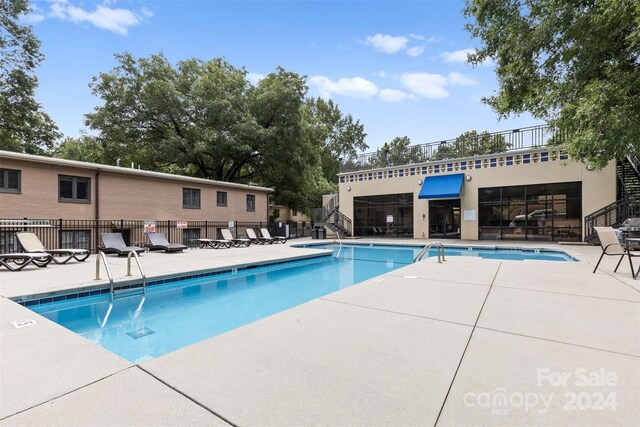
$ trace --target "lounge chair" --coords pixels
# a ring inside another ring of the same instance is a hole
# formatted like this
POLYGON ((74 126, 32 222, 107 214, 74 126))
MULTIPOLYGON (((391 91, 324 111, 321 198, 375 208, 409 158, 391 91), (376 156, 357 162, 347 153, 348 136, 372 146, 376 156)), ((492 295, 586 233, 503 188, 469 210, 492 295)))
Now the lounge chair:
POLYGON ((226 240, 216 239, 198 238, 200 239, 194 239, 200 246, 201 249, 206 247, 216 249, 223 248, 230 248, 233 243, 226 240))
POLYGON ((45 267, 50 263, 53 258, 51 254, 40 252, 34 252, 32 253, 16 253, 0 254, 0 267, 4 266, 6 268, 11 271, 19 271, 32 263, 40 268, 45 267), (17 267, 10 265, 12 261, 17 267))
POLYGON ((15 234, 21 247, 28 253, 47 253, 52 255, 52 260, 57 264, 64 264, 73 259, 83 262, 90 256, 90 251, 85 249, 45 249, 44 246, 36 234, 29 232, 17 232, 15 234))
POLYGON ((599 239, 602 250, 602 253, 593 271, 595 273, 601 261, 605 255, 610 256, 619 256, 620 258, 614 270, 616 272, 625 255, 628 257, 633 278, 636 279, 636 278, 640 272, 640 268, 635 272, 631 257, 640 257, 640 251, 634 251, 628 246, 626 247, 621 243, 612 227, 594 227, 599 239))
POLYGON ((257 236, 254 230, 250 228, 247 228, 246 231, 247 236, 251 241, 251 243, 258 244, 263 244, 267 243, 271 244, 273 241, 273 239, 268 239, 262 236, 257 236))
POLYGON ((231 233, 229 229, 221 229, 221 232, 224 240, 231 242, 235 247, 244 246, 248 247, 249 245, 250 247, 251 240, 246 238, 234 238, 231 233))
POLYGON ((271 239, 273 243, 284 243, 288 240, 287 239, 286 237, 274 236, 272 237, 269 232, 266 228, 262 228, 260 229, 262 236, 268 239, 271 239))
POLYGON ((157 250, 164 250, 165 252, 169 252, 182 251, 188 247, 181 244, 169 243, 164 234, 162 233, 155 233, 146 233, 149 241, 148 247, 150 251, 157 250))
POLYGON ((127 246, 123 238, 121 233, 101 233, 101 238, 104 246, 98 248, 100 251, 106 254, 116 253, 118 256, 122 256, 126 255, 130 252, 142 253, 144 249, 137 246, 127 246))

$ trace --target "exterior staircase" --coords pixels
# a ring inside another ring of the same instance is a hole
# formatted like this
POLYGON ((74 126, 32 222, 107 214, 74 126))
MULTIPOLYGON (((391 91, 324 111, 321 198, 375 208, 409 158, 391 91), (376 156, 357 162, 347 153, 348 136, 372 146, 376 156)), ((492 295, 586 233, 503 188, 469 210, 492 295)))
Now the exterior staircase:
POLYGON ((599 243, 594 227, 604 226, 619 227, 627 218, 640 217, 640 156, 633 154, 617 162, 616 170, 617 174, 617 194, 618 200, 584 217, 584 241, 588 243, 595 244, 599 243))
POLYGON ((339 199, 337 193, 321 208, 314 209, 312 213, 314 225, 317 226, 323 226, 331 230, 340 237, 348 237, 352 236, 352 220, 339 211, 339 199))

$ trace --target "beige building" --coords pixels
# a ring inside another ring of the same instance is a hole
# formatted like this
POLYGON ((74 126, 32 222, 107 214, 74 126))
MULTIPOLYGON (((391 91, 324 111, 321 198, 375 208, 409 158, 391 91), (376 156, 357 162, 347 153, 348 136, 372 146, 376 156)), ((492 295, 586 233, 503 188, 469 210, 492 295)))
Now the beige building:
POLYGON ((535 240, 580 241, 584 238, 583 219, 586 215, 616 201, 616 167, 615 162, 601 170, 591 170, 584 163, 572 160, 556 149, 546 147, 512 152, 343 173, 339 175, 339 211, 352 220, 352 234, 356 236, 383 236, 425 238, 459 238, 471 240, 535 240))
POLYGON ((55 246, 76 245, 92 248, 97 241, 97 228, 104 232, 110 228, 123 231, 130 242, 143 240, 142 228, 145 221, 168 225, 166 231, 178 242, 199 237, 216 237, 218 230, 230 222, 266 224, 268 217, 268 195, 273 189, 148 171, 131 168, 96 164, 0 151, 0 218, 5 219, 0 246, 7 250, 10 232, 7 219, 32 219, 64 220, 68 229, 72 220, 77 222, 75 228, 86 232, 84 237, 60 237, 48 243, 55 246), (173 227, 185 229, 172 231, 173 227), (87 221, 94 221, 93 226, 87 221))

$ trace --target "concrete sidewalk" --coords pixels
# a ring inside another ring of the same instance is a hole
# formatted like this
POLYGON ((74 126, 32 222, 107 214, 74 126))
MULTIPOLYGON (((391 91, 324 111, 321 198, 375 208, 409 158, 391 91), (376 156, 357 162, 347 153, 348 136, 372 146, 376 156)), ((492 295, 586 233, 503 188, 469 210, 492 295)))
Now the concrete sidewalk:
MULTIPOLYGON (((568 251, 583 262, 503 261, 451 256, 441 265, 432 258, 397 270, 136 366, 5 298, 19 296, 20 285, 34 293, 72 286, 70 278, 65 284, 40 283, 46 276, 38 271, 0 276, 1 309, 0 416, 3 425, 215 425, 227 422, 237 425, 620 425, 636 425, 640 398, 640 283, 633 280, 628 269, 612 274, 617 259, 606 259, 596 274, 591 273, 601 249, 593 247, 534 245, 568 251), (7 322, 30 317, 38 324, 17 330, 7 322)), ((190 271, 215 262, 215 267, 245 262, 244 256, 258 261, 305 254, 313 250, 277 246, 217 251, 198 250, 171 256, 171 269, 190 271)), ((162 263, 164 254, 145 255, 145 269, 155 257, 162 263)))

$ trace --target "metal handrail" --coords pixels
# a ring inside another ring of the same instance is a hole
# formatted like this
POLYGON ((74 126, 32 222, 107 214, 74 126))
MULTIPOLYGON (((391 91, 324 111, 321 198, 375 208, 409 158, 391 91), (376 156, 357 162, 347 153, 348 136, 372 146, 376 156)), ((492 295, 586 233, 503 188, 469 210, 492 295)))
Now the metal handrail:
POLYGON ((444 245, 440 242, 433 242, 426 245, 413 260, 414 263, 420 261, 424 255, 428 253, 429 250, 434 246, 437 250, 438 263, 445 261, 446 263, 445 254, 445 249, 444 245))
POLYGON ((143 281, 143 292, 146 296, 146 288, 147 284, 146 275, 141 265, 138 254, 134 251, 130 251, 127 256, 127 276, 132 276, 131 271, 131 256, 133 255, 138 267, 142 277, 143 281))
POLYGON ((96 271, 95 280, 101 280, 100 275, 100 260, 102 259, 110 284, 110 288, 111 298, 113 301, 114 283, 113 276, 110 269, 105 253, 100 251, 96 257, 96 271))

